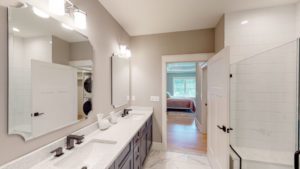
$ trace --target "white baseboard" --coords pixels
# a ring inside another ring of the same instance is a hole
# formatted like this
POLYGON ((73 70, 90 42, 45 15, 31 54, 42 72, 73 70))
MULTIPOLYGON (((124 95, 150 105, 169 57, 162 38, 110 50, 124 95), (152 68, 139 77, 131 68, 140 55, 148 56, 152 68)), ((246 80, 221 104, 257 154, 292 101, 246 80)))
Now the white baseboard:
POLYGON ((197 118, 195 118, 196 126, 200 131, 201 133, 201 125, 197 118))
POLYGON ((199 130, 200 132, 206 134, 206 133, 203 128, 204 128, 200 123, 197 118, 195 118, 196 126, 199 130))
POLYGON ((164 150, 163 144, 160 142, 153 142, 152 145, 152 149, 155 150, 164 150))

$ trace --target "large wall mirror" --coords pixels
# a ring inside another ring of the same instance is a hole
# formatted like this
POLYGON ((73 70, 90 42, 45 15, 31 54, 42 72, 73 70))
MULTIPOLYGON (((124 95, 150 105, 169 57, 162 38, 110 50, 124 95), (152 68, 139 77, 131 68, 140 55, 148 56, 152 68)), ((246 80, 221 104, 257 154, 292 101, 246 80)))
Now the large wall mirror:
POLYGON ((87 38, 70 27, 62 23, 51 17, 41 15, 34 7, 29 5, 24 8, 10 8, 8 17, 9 25, 9 126, 9 134, 20 134, 26 141, 73 124, 85 119, 92 110, 92 86, 93 64, 93 49, 87 38))
POLYGON ((111 59, 112 65, 112 104, 114 108, 117 108, 125 105, 129 103, 130 93, 130 62, 129 58, 124 57, 120 57, 120 55, 113 55, 111 59))

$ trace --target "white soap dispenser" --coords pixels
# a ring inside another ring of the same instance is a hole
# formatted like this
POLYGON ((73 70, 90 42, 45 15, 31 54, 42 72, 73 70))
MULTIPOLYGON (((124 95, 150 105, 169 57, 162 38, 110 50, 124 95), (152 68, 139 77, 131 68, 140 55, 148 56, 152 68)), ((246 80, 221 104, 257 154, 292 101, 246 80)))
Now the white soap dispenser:
POLYGON ((118 118, 115 112, 110 112, 110 122, 113 124, 117 124, 118 122, 118 118))
POLYGON ((97 115, 98 123, 100 130, 105 130, 109 128, 110 126, 110 121, 109 123, 108 119, 105 119, 103 118, 104 114, 100 113, 98 114, 97 115))

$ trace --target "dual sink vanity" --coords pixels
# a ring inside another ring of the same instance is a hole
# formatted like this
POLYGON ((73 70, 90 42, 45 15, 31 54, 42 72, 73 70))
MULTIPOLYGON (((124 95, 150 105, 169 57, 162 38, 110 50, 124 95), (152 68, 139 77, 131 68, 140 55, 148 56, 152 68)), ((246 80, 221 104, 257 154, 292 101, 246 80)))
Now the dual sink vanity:
MULTIPOLYGON (((102 104, 94 104, 93 98, 94 94, 93 79, 100 76, 94 70, 94 50, 89 38, 77 29, 67 29, 62 21, 53 16, 44 17, 39 14, 44 12, 32 4, 27 2, 18 7, 9 7, 7 16, 8 26, 8 83, 8 134, 24 138, 25 146, 30 141, 32 146, 39 138, 59 130, 68 131, 67 127, 83 122, 90 118, 94 118, 97 113, 92 110, 101 111, 102 104)), ((0 169, 141 169, 150 150, 152 143, 152 120, 153 108, 141 107, 131 107, 131 111, 120 116, 120 112, 111 115, 118 115, 118 123, 105 130, 100 126, 96 122, 52 143, 48 144, 52 140, 43 142, 47 145, 0 167, 0 169)), ((116 111, 130 104, 130 57, 124 57, 119 50, 126 45, 120 42, 120 48, 113 51, 110 56, 111 80, 111 108, 116 111)), ((106 113, 100 112, 101 120, 106 113)))
POLYGON ((150 151, 152 143, 152 121, 153 108, 137 107, 130 111, 128 115, 124 117, 119 116, 117 124, 113 125, 108 129, 103 131, 98 129, 98 124, 95 123, 72 134, 74 136, 78 136, 85 135, 85 136, 81 144, 75 144, 71 150, 67 149, 66 138, 61 139, 14 161, 4 166, 0 167, 0 169, 78 169, 141 169, 150 151), (55 154, 51 154, 49 150, 57 149, 57 147, 63 147, 62 151, 64 154, 55 158, 55 154), (35 159, 36 163, 32 161, 28 165, 28 160, 35 159), (45 159, 37 159, 42 157, 45 159))

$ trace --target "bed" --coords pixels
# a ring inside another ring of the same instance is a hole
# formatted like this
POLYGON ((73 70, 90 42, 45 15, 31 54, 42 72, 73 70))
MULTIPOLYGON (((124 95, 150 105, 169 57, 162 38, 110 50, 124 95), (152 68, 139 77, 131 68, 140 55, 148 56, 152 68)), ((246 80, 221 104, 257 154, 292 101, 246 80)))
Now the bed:
POLYGON ((197 111, 196 110, 196 108, 194 100, 189 98, 175 98, 169 97, 171 98, 167 98, 167 108, 170 109, 176 109, 187 110, 191 110, 193 112, 197 111))

